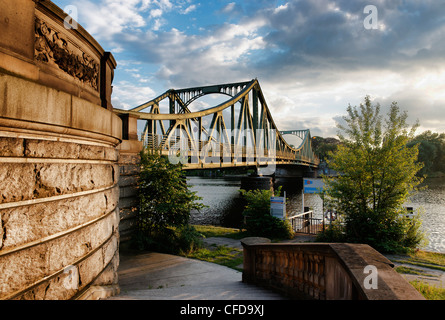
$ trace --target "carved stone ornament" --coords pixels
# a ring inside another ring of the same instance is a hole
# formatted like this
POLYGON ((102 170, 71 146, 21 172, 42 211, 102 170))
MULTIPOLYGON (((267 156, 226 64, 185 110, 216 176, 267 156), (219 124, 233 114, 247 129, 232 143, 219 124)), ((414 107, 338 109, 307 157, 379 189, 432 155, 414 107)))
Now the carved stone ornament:
POLYGON ((80 55, 73 52, 68 49, 68 41, 61 37, 59 33, 52 29, 43 21, 37 18, 35 25, 35 60, 57 65, 62 70, 75 78, 92 87, 96 90, 98 90, 99 65, 87 54, 81 51, 80 55))

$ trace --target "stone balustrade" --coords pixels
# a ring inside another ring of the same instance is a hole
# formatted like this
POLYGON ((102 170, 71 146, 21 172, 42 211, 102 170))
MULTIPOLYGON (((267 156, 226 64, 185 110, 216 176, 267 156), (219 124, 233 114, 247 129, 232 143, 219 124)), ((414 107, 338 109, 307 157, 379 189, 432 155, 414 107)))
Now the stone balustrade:
POLYGON ((331 244, 322 243, 296 244, 265 243, 263 238, 247 238, 242 240, 244 252, 243 277, 243 282, 257 284, 280 292, 295 299, 346 300, 424 300, 423 296, 416 290, 400 275, 394 270, 391 262, 385 257, 368 245, 339 243, 331 244))

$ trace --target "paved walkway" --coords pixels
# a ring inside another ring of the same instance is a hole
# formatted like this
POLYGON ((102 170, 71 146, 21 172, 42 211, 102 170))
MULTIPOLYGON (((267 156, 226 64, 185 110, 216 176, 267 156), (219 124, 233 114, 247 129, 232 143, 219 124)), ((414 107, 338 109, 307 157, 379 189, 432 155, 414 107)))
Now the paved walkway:
POLYGON ((118 273, 121 293, 107 300, 283 300, 283 297, 271 291, 252 285, 242 283, 242 273, 230 268, 207 262, 166 254, 150 252, 144 253, 121 253, 120 267, 118 273))
MULTIPOLYGON (((128 252, 120 252, 120 264, 118 272, 120 291, 119 295, 110 298, 107 300, 282 300, 286 298, 276 293, 254 285, 242 283, 242 273, 233 269, 212 263, 173 255, 151 252, 142 253, 138 251, 128 252)), ((211 237, 204 240, 207 246, 214 246, 223 245, 240 249, 242 248, 240 240, 220 237, 211 237)), ((304 242, 312 240, 314 236, 306 235, 301 235, 289 242, 304 242)))

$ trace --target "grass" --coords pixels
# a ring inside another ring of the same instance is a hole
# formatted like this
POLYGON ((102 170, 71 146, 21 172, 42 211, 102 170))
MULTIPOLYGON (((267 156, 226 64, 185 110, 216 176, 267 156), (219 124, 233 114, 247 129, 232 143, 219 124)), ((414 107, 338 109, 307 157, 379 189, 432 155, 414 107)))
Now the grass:
POLYGON ((410 254, 409 254, 403 259, 393 259, 394 262, 409 264, 432 269, 440 270, 445 272, 445 254, 438 253, 419 250, 415 252, 410 254))
POLYGON ((203 248, 197 249, 187 255, 188 258, 192 258, 214 263, 218 264, 235 269, 235 270, 242 271, 242 268, 237 267, 243 263, 243 251, 239 249, 226 247, 228 246, 219 245, 211 248, 203 248))
POLYGON ((240 229, 215 226, 207 225, 193 225, 197 231, 207 238, 210 237, 224 237, 236 239, 241 239, 245 237, 247 232, 240 229))
POLYGON ((425 299, 430 300, 445 300, 445 289, 436 287, 434 286, 421 281, 416 280, 410 282, 411 285, 425 297, 425 299))
MULTIPOLYGON (((392 259, 395 262, 437 270, 445 271, 445 254, 444 254, 419 250, 409 254, 401 259, 392 259)), ((445 288, 440 288, 422 281, 414 280, 409 283, 428 300, 445 300, 445 288)), ((433 276, 432 275, 414 268, 404 266, 400 266, 394 269, 399 273, 429 276, 433 276)))
MULTIPOLYGON (((242 267, 238 267, 243 264, 243 251, 240 249, 228 247, 224 245, 215 246, 215 245, 208 248, 197 248, 186 255, 186 257, 200 260, 214 263, 229 267, 238 271, 242 271, 242 267)), ((240 229, 206 225, 192 225, 196 230, 205 237, 225 237, 235 239, 241 239, 246 237, 246 232, 240 229)))
POLYGON ((427 276, 433 276, 433 275, 423 272, 417 269, 412 268, 403 266, 399 266, 395 268, 395 271, 399 272, 397 273, 410 274, 427 276))

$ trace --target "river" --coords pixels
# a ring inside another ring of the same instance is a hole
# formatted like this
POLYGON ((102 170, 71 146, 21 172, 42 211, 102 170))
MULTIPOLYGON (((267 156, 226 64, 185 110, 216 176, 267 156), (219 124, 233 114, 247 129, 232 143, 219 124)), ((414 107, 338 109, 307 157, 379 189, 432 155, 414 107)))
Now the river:
MULTIPOLYGON (((194 224, 206 224, 219 225, 229 227, 239 227, 242 220, 241 213, 245 204, 239 193, 241 184, 239 176, 228 176, 224 177, 213 178, 201 177, 187 177, 187 183, 191 186, 190 189, 197 192, 197 195, 204 198, 200 201, 209 207, 199 212, 192 212, 191 221, 194 224)), ((422 229, 425 233, 428 240, 428 244, 421 248, 425 250, 445 253, 445 178, 432 178, 423 183, 429 187, 410 197, 405 206, 414 208, 414 212, 420 213, 422 220, 422 229)), ((287 203, 286 208, 288 215, 292 212, 301 212, 302 205, 301 182, 299 187, 298 182, 288 179, 277 179, 276 186, 281 184, 286 192, 287 203)), ((318 195, 310 194, 304 194, 304 205, 314 210, 315 217, 322 217, 322 201, 318 195)))

